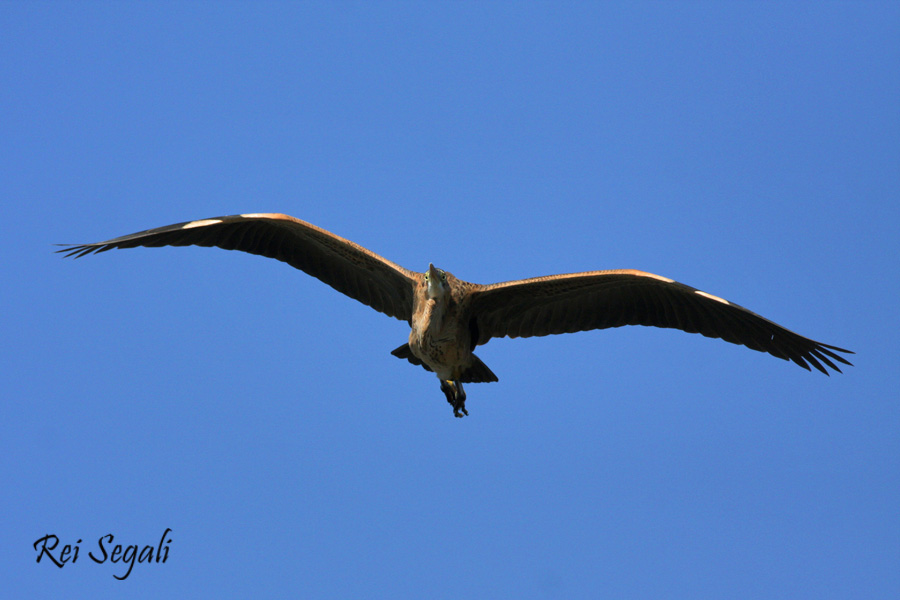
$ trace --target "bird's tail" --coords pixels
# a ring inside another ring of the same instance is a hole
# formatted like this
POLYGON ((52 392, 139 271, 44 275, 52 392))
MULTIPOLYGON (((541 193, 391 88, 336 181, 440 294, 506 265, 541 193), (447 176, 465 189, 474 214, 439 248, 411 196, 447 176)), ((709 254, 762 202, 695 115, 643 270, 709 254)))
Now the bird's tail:
MULTIPOLYGON (((463 370, 458 380, 464 383, 498 382, 498 378, 476 355, 472 354, 470 365, 463 370)), ((401 359, 406 359, 412 364, 421 366, 428 371, 433 371, 412 353, 408 343, 393 350, 391 354, 401 359)))
POLYGON ((460 379, 463 383, 474 383, 497 382, 498 378, 476 355, 471 354, 471 363, 462 373, 460 379))

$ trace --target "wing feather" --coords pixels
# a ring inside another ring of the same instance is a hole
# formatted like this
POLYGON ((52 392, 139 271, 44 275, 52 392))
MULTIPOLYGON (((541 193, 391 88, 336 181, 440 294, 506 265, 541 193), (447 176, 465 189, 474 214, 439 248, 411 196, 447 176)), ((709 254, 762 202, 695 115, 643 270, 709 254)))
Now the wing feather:
POLYGON ((815 341, 795 333, 736 304, 664 277, 636 270, 610 270, 541 277, 473 287, 470 308, 479 336, 476 344, 483 344, 493 337, 527 337, 635 325, 673 328, 731 342, 793 362, 808 370, 812 367, 828 375, 827 367, 840 372, 833 360, 847 365, 852 364, 838 353, 853 354, 848 350, 815 341))
POLYGON ((313 225, 287 215, 271 213, 226 216, 175 224, 148 230, 93 244, 69 245, 58 252, 76 258, 113 249, 193 245, 242 251, 282 261, 317 278, 341 292, 387 315, 408 321, 412 316, 413 291, 418 275, 354 243, 313 225))

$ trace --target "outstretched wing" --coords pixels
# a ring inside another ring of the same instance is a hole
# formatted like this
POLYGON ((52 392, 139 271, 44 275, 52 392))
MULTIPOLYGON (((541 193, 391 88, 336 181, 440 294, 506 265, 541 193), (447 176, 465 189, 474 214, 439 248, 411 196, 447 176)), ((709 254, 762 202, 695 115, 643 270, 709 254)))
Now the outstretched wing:
POLYGON ((793 362, 809 370, 811 365, 823 373, 829 374, 824 365, 841 372, 832 360, 851 365, 837 352, 853 354, 848 350, 814 341, 784 328, 736 304, 664 277, 636 270, 608 270, 542 277, 474 287, 470 307, 478 334, 477 344, 483 344, 493 337, 530 337, 633 325, 673 328, 731 342, 793 362))
POLYGON ((93 244, 71 245, 57 251, 76 258, 117 248, 176 246, 214 246, 228 250, 237 250, 280 260, 317 278, 339 291, 387 315, 408 321, 412 316, 413 291, 418 275, 352 242, 311 224, 283 214, 245 214, 219 217, 176 224, 148 230, 93 244))

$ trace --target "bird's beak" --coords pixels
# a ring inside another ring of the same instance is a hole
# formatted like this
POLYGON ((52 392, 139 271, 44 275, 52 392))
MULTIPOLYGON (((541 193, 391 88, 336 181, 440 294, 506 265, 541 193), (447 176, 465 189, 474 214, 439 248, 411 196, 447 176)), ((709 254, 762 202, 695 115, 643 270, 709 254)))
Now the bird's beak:
POLYGON ((433 264, 429 263, 428 275, 427 294, 430 299, 437 298, 441 293, 441 285, 440 274, 433 264))

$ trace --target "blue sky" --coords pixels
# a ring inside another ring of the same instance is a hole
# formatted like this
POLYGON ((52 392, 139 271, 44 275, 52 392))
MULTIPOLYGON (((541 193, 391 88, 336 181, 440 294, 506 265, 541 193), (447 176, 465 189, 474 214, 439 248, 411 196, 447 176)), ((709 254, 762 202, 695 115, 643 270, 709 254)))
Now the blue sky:
POLYGON ((900 412, 896 298, 900 295, 900 7, 895 3, 19 3, 0 4, 0 185, 4 194, 0 437, 3 520, 0 577, 11 597, 217 597, 400 598, 894 598, 900 595, 900 412), (856 351, 855 366, 829 378, 742 347, 679 332, 636 327, 527 340, 494 340, 478 352, 501 382, 467 386, 469 418, 454 419, 434 377, 389 355, 409 329, 277 261, 212 248, 121 250, 72 262, 52 253, 54 243, 92 242, 168 223, 243 212, 284 212, 326 228, 416 271, 434 264, 476 283, 583 270, 637 267, 733 300, 801 334, 856 351), (124 582, 125 564, 93 563, 101 536, 113 533, 116 544, 156 545, 166 528, 172 529, 166 564, 137 564, 124 582), (60 569, 37 557, 32 544, 47 533, 81 548, 79 560, 60 569))

